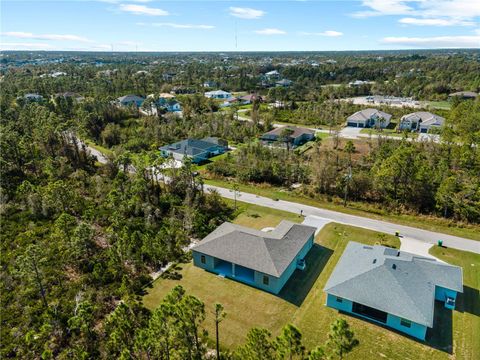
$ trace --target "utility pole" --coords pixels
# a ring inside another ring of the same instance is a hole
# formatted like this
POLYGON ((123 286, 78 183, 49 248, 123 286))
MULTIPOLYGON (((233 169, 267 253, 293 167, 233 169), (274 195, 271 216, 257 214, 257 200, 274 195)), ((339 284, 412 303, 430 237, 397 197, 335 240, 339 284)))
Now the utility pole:
POLYGON ((347 205, 347 201, 348 187, 350 180, 351 182, 352 176, 352 170, 350 165, 348 171, 348 172, 345 176, 345 184, 344 201, 344 207, 348 206, 347 205))

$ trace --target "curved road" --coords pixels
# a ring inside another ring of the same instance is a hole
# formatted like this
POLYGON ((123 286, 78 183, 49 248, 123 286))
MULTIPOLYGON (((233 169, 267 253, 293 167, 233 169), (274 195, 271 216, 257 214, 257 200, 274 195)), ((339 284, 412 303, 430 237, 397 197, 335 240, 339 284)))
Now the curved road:
MULTIPOLYGON (((367 218, 324 209, 298 203, 280 200, 276 201, 269 198, 263 197, 253 194, 241 192, 237 192, 237 199, 244 202, 299 214, 301 213, 305 216, 311 215, 320 217, 335 222, 364 228, 393 235, 397 230, 404 237, 432 244, 436 244, 438 240, 442 240, 444 246, 480 254, 480 241, 477 241, 459 237, 392 223, 384 221, 367 218)), ((234 199, 234 193, 230 189, 204 184, 204 190, 216 190, 222 197, 234 199)), ((100 163, 106 163, 107 159, 101 152, 84 144, 91 155, 95 156, 100 163)), ((77 140, 82 144, 82 140, 77 140)))

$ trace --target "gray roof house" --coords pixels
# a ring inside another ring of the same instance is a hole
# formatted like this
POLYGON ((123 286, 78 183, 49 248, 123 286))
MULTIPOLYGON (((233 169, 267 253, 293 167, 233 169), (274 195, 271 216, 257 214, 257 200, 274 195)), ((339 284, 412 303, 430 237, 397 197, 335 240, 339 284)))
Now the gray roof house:
POLYGON ((449 97, 456 97, 466 99, 475 99, 479 94, 475 93, 477 92, 467 91, 458 91, 460 92, 456 92, 449 94, 449 97))
POLYGON ((207 160, 211 157, 221 154, 228 150, 228 144, 226 141, 212 137, 211 137, 200 140, 196 139, 187 139, 168 145, 161 147, 160 149, 162 156, 167 157, 171 156, 176 160, 182 161, 186 157, 190 158, 193 163, 199 163, 207 160))
POLYGON ((399 130, 419 131, 423 133, 429 132, 435 128, 440 128, 444 123, 444 118, 429 112, 415 112, 402 116, 399 126, 399 130))
POLYGON ((368 108, 363 110, 356 112, 347 118, 347 126, 352 127, 358 127, 365 128, 376 127, 385 128, 389 125, 392 115, 376 109, 368 108))
POLYGON ((349 242, 345 250, 326 284, 324 290, 327 294, 327 306, 377 322, 422 340, 425 339, 427 328, 432 328, 434 324, 434 308, 435 300, 442 301, 447 309, 454 309, 457 293, 463 293, 463 283, 462 268, 395 249, 381 246, 368 246, 355 242, 349 242))
POLYGON ((307 142, 315 139, 315 131, 311 129, 293 126, 281 126, 283 127, 278 127, 262 135, 261 139, 264 144, 274 144, 282 146, 286 144, 286 138, 282 135, 285 129, 289 129, 291 133, 288 137, 288 142, 294 147, 299 146, 307 142))
POLYGON ((143 103, 145 99, 142 97, 135 95, 127 95, 117 98, 117 103, 122 106, 131 106, 133 105, 137 107, 140 107, 143 103))
POLYGON ((221 225, 192 248, 194 265, 224 277, 228 277, 272 293, 278 294, 293 273, 298 268, 303 269, 305 265, 304 258, 313 245, 314 235, 316 228, 287 221, 282 221, 275 229, 269 232, 261 231, 226 222, 221 225))

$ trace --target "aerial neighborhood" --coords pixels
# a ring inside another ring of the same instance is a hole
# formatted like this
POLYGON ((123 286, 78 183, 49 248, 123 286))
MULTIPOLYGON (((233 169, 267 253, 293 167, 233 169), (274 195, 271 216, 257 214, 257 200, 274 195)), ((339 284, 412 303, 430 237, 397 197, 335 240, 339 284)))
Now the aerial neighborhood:
MULTIPOLYGON (((258 359, 267 360, 376 359, 480 359, 480 160, 480 101, 478 80, 480 55, 475 49, 391 50, 348 52, 125 52, 113 51, 3 51, 0 64, 2 136, 0 156, 3 226, 2 359, 258 359)), ((108 6, 140 16, 170 16, 149 7, 154 3, 111 2, 108 6)), ((145 29, 215 31, 211 26, 165 22, 137 25, 145 29)), ((243 22, 269 15, 230 7, 243 22)), ((286 35, 279 29, 263 29, 255 34, 276 40, 286 35)), ((332 41, 342 36, 333 31, 314 35, 332 41)))

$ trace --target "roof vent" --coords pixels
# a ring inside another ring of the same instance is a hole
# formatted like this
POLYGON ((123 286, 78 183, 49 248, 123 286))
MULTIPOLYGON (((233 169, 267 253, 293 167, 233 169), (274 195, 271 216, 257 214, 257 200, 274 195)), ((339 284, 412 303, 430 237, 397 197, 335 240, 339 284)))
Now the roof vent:
POLYGON ((392 269, 395 270, 397 266, 395 265, 397 264, 392 264, 392 269))

